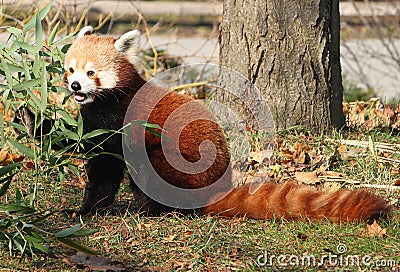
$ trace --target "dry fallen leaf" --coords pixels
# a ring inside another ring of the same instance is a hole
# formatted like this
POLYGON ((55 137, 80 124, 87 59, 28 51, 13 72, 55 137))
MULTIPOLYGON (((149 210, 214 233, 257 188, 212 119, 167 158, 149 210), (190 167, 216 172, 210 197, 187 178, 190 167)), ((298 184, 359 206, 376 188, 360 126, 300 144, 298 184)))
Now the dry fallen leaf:
POLYGON ((295 176, 296 180, 302 183, 307 184, 315 184, 320 182, 320 180, 317 175, 316 172, 295 172, 295 176))
POLYGON ((1 150, 0 151, 0 161, 3 162, 6 158, 7 154, 7 150, 5 148, 1 150))
POLYGON ((24 158, 24 156, 14 154, 9 151, 7 146, 4 147, 4 148, 0 150, 0 164, 4 166, 13 163, 22 161, 24 158))
POLYGON ((386 235, 387 230, 386 228, 382 229, 380 225, 374 220, 375 221, 371 224, 367 224, 367 226, 366 227, 368 236, 372 237, 375 236, 382 237, 386 235))
POLYGON ((251 161, 255 161, 259 163, 263 163, 265 161, 270 160, 274 153, 274 150, 261 150, 263 151, 254 152, 250 152, 249 157, 249 158, 251 161))
POLYGON ((292 161, 295 157, 295 156, 292 151, 291 152, 288 148, 284 147, 280 150, 280 156, 284 156, 287 160, 292 161))
POLYGON ((323 185, 323 186, 327 191, 334 192, 338 191, 341 187, 340 183, 336 182, 325 182, 323 185))
POLYGON ((72 266, 80 265, 89 268, 90 270, 105 271, 126 271, 127 268, 121 264, 109 258, 102 256, 92 256, 77 252, 75 255, 63 259, 64 262, 72 266))
POLYGON ((347 124, 350 126, 363 126, 368 129, 372 129, 379 126, 388 127, 398 128, 400 123, 399 112, 400 112, 399 107, 395 108, 395 105, 387 105, 383 107, 382 103, 378 98, 373 98, 368 101, 363 101, 343 103, 343 109, 345 114, 347 118, 347 124))
POLYGON ((293 150, 294 149, 297 156, 301 154, 303 152, 308 152, 314 149, 312 147, 307 145, 308 144, 297 142, 295 142, 293 146, 293 150))
POLYGON ((175 239, 176 235, 177 234, 171 234, 173 235, 169 235, 169 236, 164 238, 164 241, 169 242, 171 242, 175 239))
POLYGON ((347 151, 347 146, 343 144, 340 144, 340 145, 337 149, 339 153, 342 153, 347 151))
POLYGON ((294 162, 302 164, 307 164, 309 160, 309 156, 308 156, 307 152, 303 151, 299 154, 298 155, 294 160, 294 162))
POLYGON ((149 229, 151 229, 151 224, 147 223, 138 223, 136 226, 139 231, 143 231, 149 229))

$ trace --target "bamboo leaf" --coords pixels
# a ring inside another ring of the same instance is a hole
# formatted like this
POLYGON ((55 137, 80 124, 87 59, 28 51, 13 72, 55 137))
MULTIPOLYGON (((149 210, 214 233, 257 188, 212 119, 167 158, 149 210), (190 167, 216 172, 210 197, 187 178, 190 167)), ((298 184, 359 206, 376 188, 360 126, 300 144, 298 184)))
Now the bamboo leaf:
POLYGON ((8 122, 9 125, 22 132, 27 133, 28 133, 27 128, 23 125, 16 123, 12 122, 8 122))
POLYGON ((77 133, 80 139, 82 137, 83 133, 83 121, 82 116, 80 113, 78 116, 78 128, 77 133))
POLYGON ((146 121, 142 120, 135 120, 131 122, 133 123, 132 124, 139 126, 150 128, 159 129, 163 130, 162 129, 158 124, 156 124, 150 123, 146 121))
POLYGON ((56 35, 59 27, 60 21, 57 22, 57 23, 50 34, 48 38, 47 43, 50 44, 54 41, 56 35))
MULTIPOLYGON (((1 67, 5 74, 8 85, 10 87, 12 86, 14 81, 12 76, 12 72, 10 68, 9 64, 7 64, 4 60, 0 60, 1 67)), ((3 94, 3 102, 6 97, 5 98, 3 94)))
POLYGON ((44 253, 49 254, 50 252, 49 248, 43 245, 36 242, 32 242, 32 244, 31 245, 36 249, 44 253))
POLYGON ((36 210, 32 208, 28 207, 24 205, 16 204, 0 204, 0 210, 5 211, 12 213, 27 214, 31 214, 35 212, 36 210))
POLYGON ((85 134, 86 135, 83 135, 82 139, 88 139, 107 133, 111 133, 112 131, 105 129, 97 129, 85 134))
POLYGON ((37 79, 26 80, 13 86, 13 89, 16 91, 20 91, 24 90, 31 89, 34 87, 39 85, 41 80, 40 78, 35 78, 37 79))
POLYGON ((29 69, 26 61, 23 61, 22 64, 22 70, 24 71, 22 71, 24 74, 26 78, 26 80, 30 80, 32 79, 31 74, 30 67, 29 69))
POLYGON ((64 153, 68 151, 76 145, 76 143, 72 143, 74 144, 71 144, 55 152, 52 157, 56 157, 56 158, 64 153))
POLYGON ((79 176, 80 175, 79 172, 78 168, 74 165, 73 164, 69 164, 68 167, 76 176, 79 176))
POLYGON ((41 61, 39 53, 38 52, 35 56, 35 58, 33 62, 32 68, 31 70, 35 77, 38 78, 40 77, 40 65, 41 61))
POLYGON ((16 141, 9 139, 7 140, 16 148, 26 156, 31 159, 35 159, 35 155, 33 150, 30 148, 16 141))
MULTIPOLYGON (((10 63, 7 64, 10 74, 11 73, 25 72, 25 70, 23 69, 24 68, 16 64, 10 63)), ((23 62, 22 64, 24 64, 23 62)))
POLYGON ((81 229, 77 231, 69 236, 69 238, 76 238, 89 236, 99 231, 95 229, 81 229))
POLYGON ((17 48, 21 48, 26 50, 31 54, 36 54, 37 50, 36 51, 36 47, 24 42, 16 41, 15 41, 12 46, 12 49, 16 50, 17 48))
POLYGON ((9 173, 15 169, 19 166, 20 166, 20 163, 11 163, 13 164, 9 164, 0 168, 0 177, 1 177, 9 173))
POLYGON ((79 230, 81 226, 81 224, 77 224, 69 228, 61 230, 54 235, 58 238, 62 238, 67 237, 71 235, 79 230))
POLYGON ((61 237, 57 237, 56 240, 61 244, 67 247, 83 253, 90 255, 97 255, 100 254, 96 251, 90 248, 76 242, 70 239, 61 237))
POLYGON ((132 124, 135 125, 142 127, 149 132, 163 139, 168 142, 172 142, 172 139, 171 139, 164 134, 163 132, 167 132, 165 130, 161 128, 158 124, 148 123, 147 121, 141 120, 136 120, 132 121, 132 124), (160 131, 157 130, 162 130, 160 131))
POLYGON ((11 106, 12 99, 8 99, 9 96, 11 91, 10 89, 6 89, 3 94, 3 100, 6 100, 2 103, 4 103, 4 110, 3 112, 7 113, 9 110, 11 106))
POLYGON ((0 189, 0 197, 4 195, 8 189, 11 182, 11 177, 9 177, 5 180, 7 180, 4 184, 0 189))
POLYGON ((38 14, 34 17, 36 17, 35 24, 35 45, 36 51, 38 51, 42 48, 43 44, 43 39, 42 26, 41 22, 43 18, 42 19, 38 16, 40 15, 38 14))
POLYGON ((40 109, 42 112, 46 109, 48 96, 47 81, 47 74, 45 62, 44 60, 40 60, 42 61, 42 65, 41 84, 41 98, 40 109))
POLYGON ((76 120, 72 118, 70 114, 63 110, 60 110, 56 112, 61 115, 64 118, 62 118, 67 124, 75 127, 79 125, 78 124, 76 120))
POLYGON ((7 31, 16 37, 18 37, 22 35, 23 33, 24 32, 20 29, 15 27, 9 27, 8 26, 7 31))
POLYGON ((125 161, 124 157, 119 154, 107 152, 102 152, 98 155, 102 154, 100 155, 109 155, 114 157, 122 161, 125 161))
POLYGON ((79 138, 78 134, 65 128, 61 128, 62 132, 67 136, 67 139, 71 139, 77 141, 79 140, 79 138))
POLYGON ((58 46, 58 45, 66 43, 66 42, 74 36, 74 33, 72 33, 68 35, 53 43, 53 46, 58 46))
POLYGON ((13 238, 15 239, 10 240, 10 243, 12 240, 12 242, 21 253, 24 253, 25 251, 25 245, 23 248, 22 246, 17 239, 13 238))
POLYGON ((40 106, 40 101, 38 97, 30 90, 27 90, 28 95, 32 98, 27 100, 28 105, 32 107, 34 110, 34 112, 32 112, 32 122, 34 119, 34 128, 36 129, 39 127, 40 123, 38 119, 39 117, 38 118, 36 111, 37 113, 37 108, 41 107, 40 106))
POLYGON ((52 3, 52 1, 50 1, 45 7, 38 12, 36 16, 32 18, 25 24, 23 28, 23 32, 27 32, 31 30, 36 24, 36 18, 37 16, 39 21, 43 20, 44 18, 50 10, 52 3))
POLYGON ((0 144, 0 148, 3 149, 5 144, 5 136, 4 123, 4 119, 2 114, 0 114, 0 131, 1 137, 0 144))

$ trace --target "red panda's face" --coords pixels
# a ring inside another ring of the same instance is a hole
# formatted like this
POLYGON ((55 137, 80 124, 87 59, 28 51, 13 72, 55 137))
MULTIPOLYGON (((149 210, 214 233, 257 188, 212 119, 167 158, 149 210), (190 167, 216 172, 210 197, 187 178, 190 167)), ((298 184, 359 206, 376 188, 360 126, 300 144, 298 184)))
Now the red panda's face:
POLYGON ((68 83, 68 88, 74 95, 74 101, 80 104, 85 104, 93 102, 97 92, 101 92, 102 88, 114 88, 116 83, 115 74, 111 70, 110 73, 111 77, 115 77, 105 84, 104 80, 100 81, 101 74, 105 71, 98 71, 95 66, 94 62, 87 62, 83 68, 76 65, 78 64, 76 59, 72 59, 65 68, 66 70, 66 79, 68 83))
POLYGON ((119 72, 123 63, 130 62, 137 57, 137 51, 140 35, 138 31, 132 31, 125 34, 118 39, 109 37, 91 36, 87 26, 79 33, 78 38, 72 45, 66 54, 64 66, 65 72, 64 79, 68 86, 69 91, 74 95, 74 101, 81 105, 92 103, 97 98, 101 99, 105 92, 110 92, 118 88, 119 76, 119 72))

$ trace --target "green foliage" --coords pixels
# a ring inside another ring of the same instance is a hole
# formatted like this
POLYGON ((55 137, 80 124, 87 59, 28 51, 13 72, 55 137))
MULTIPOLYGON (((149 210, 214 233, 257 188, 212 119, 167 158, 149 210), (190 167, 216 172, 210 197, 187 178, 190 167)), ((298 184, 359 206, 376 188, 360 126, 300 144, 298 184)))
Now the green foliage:
MULTIPOLYGON (((71 228, 65 229, 55 234, 54 237, 46 238, 39 234, 45 232, 37 227, 38 223, 42 222, 54 213, 48 210, 42 211, 37 211, 23 196, 22 192, 17 188, 15 191, 15 200, 11 203, 4 203, 0 204, 0 214, 2 214, 0 221, 0 243, 8 246, 11 255, 15 249, 20 252, 23 258, 27 253, 32 254, 38 251, 46 253, 50 253, 50 249, 45 244, 55 240, 63 244, 69 245, 73 248, 84 252, 88 254, 96 254, 96 252, 73 241, 72 238, 93 234, 96 231, 90 230, 80 229, 80 224, 76 225, 71 228)), ((0 168, 1 180, 0 197, 5 195, 15 174, 20 167, 20 163, 14 163, 0 168)))
POLYGON ((38 251, 49 253, 48 243, 57 242, 70 248, 90 254, 96 254, 96 252, 71 239, 89 235, 96 231, 82 229, 79 224, 52 235, 46 230, 41 229, 40 225, 55 212, 51 208, 44 210, 38 210, 35 205, 38 194, 38 182, 41 176, 56 178, 60 181, 64 180, 64 174, 66 169, 78 175, 77 167, 73 165, 71 159, 77 156, 73 153, 83 148, 92 138, 110 132, 106 130, 95 131, 85 135, 83 131, 83 119, 79 116, 76 120, 66 111, 62 107, 49 104, 51 93, 64 94, 67 99, 68 95, 61 86, 62 80, 62 64, 69 45, 65 45, 71 38, 73 34, 57 40, 56 35, 59 25, 55 26, 47 40, 43 39, 42 21, 50 10, 51 2, 36 13, 22 28, 12 27, 5 28, 9 35, 7 42, 0 45, 0 93, 5 115, 10 111, 15 112, 22 107, 30 108, 34 114, 34 121, 33 138, 22 124, 11 122, 4 124, 5 117, 1 116, 2 125, 1 144, 2 149, 7 144, 17 152, 25 156, 25 161, 29 161, 34 165, 29 186, 28 194, 24 194, 22 189, 13 186, 13 181, 21 178, 20 172, 23 162, 10 164, 0 168, 0 244, 6 246, 11 254, 18 250, 24 257, 27 253, 32 254, 38 251), (53 118, 58 115, 63 117, 55 120, 48 135, 43 135, 40 130, 43 120, 53 118), (21 132, 17 138, 11 129, 4 133, 6 127, 21 132), (52 152, 52 146, 58 146, 58 152, 52 152), (11 190, 16 196, 11 196, 11 190))
POLYGON ((360 87, 349 81, 344 77, 343 81, 344 97, 345 102, 366 101, 370 100, 372 98, 377 97, 377 94, 375 90, 371 88, 364 88, 360 87))

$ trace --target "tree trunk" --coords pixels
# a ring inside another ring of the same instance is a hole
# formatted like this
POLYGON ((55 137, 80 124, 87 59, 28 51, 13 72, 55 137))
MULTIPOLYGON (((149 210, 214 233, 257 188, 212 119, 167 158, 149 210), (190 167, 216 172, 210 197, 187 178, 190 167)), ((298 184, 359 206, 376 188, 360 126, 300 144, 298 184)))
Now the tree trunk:
MULTIPOLYGON (((342 109, 342 100, 343 92, 339 52, 339 0, 330 0, 224 0, 224 10, 220 36, 220 64, 242 74, 259 89, 267 101, 274 119, 277 130, 288 128, 295 125, 301 125, 315 132, 329 131, 333 128, 340 128, 344 126, 344 117, 342 109)), ((225 94, 220 98, 224 102, 232 103, 232 97, 225 94)), ((227 80, 222 77, 221 81, 227 80)))

